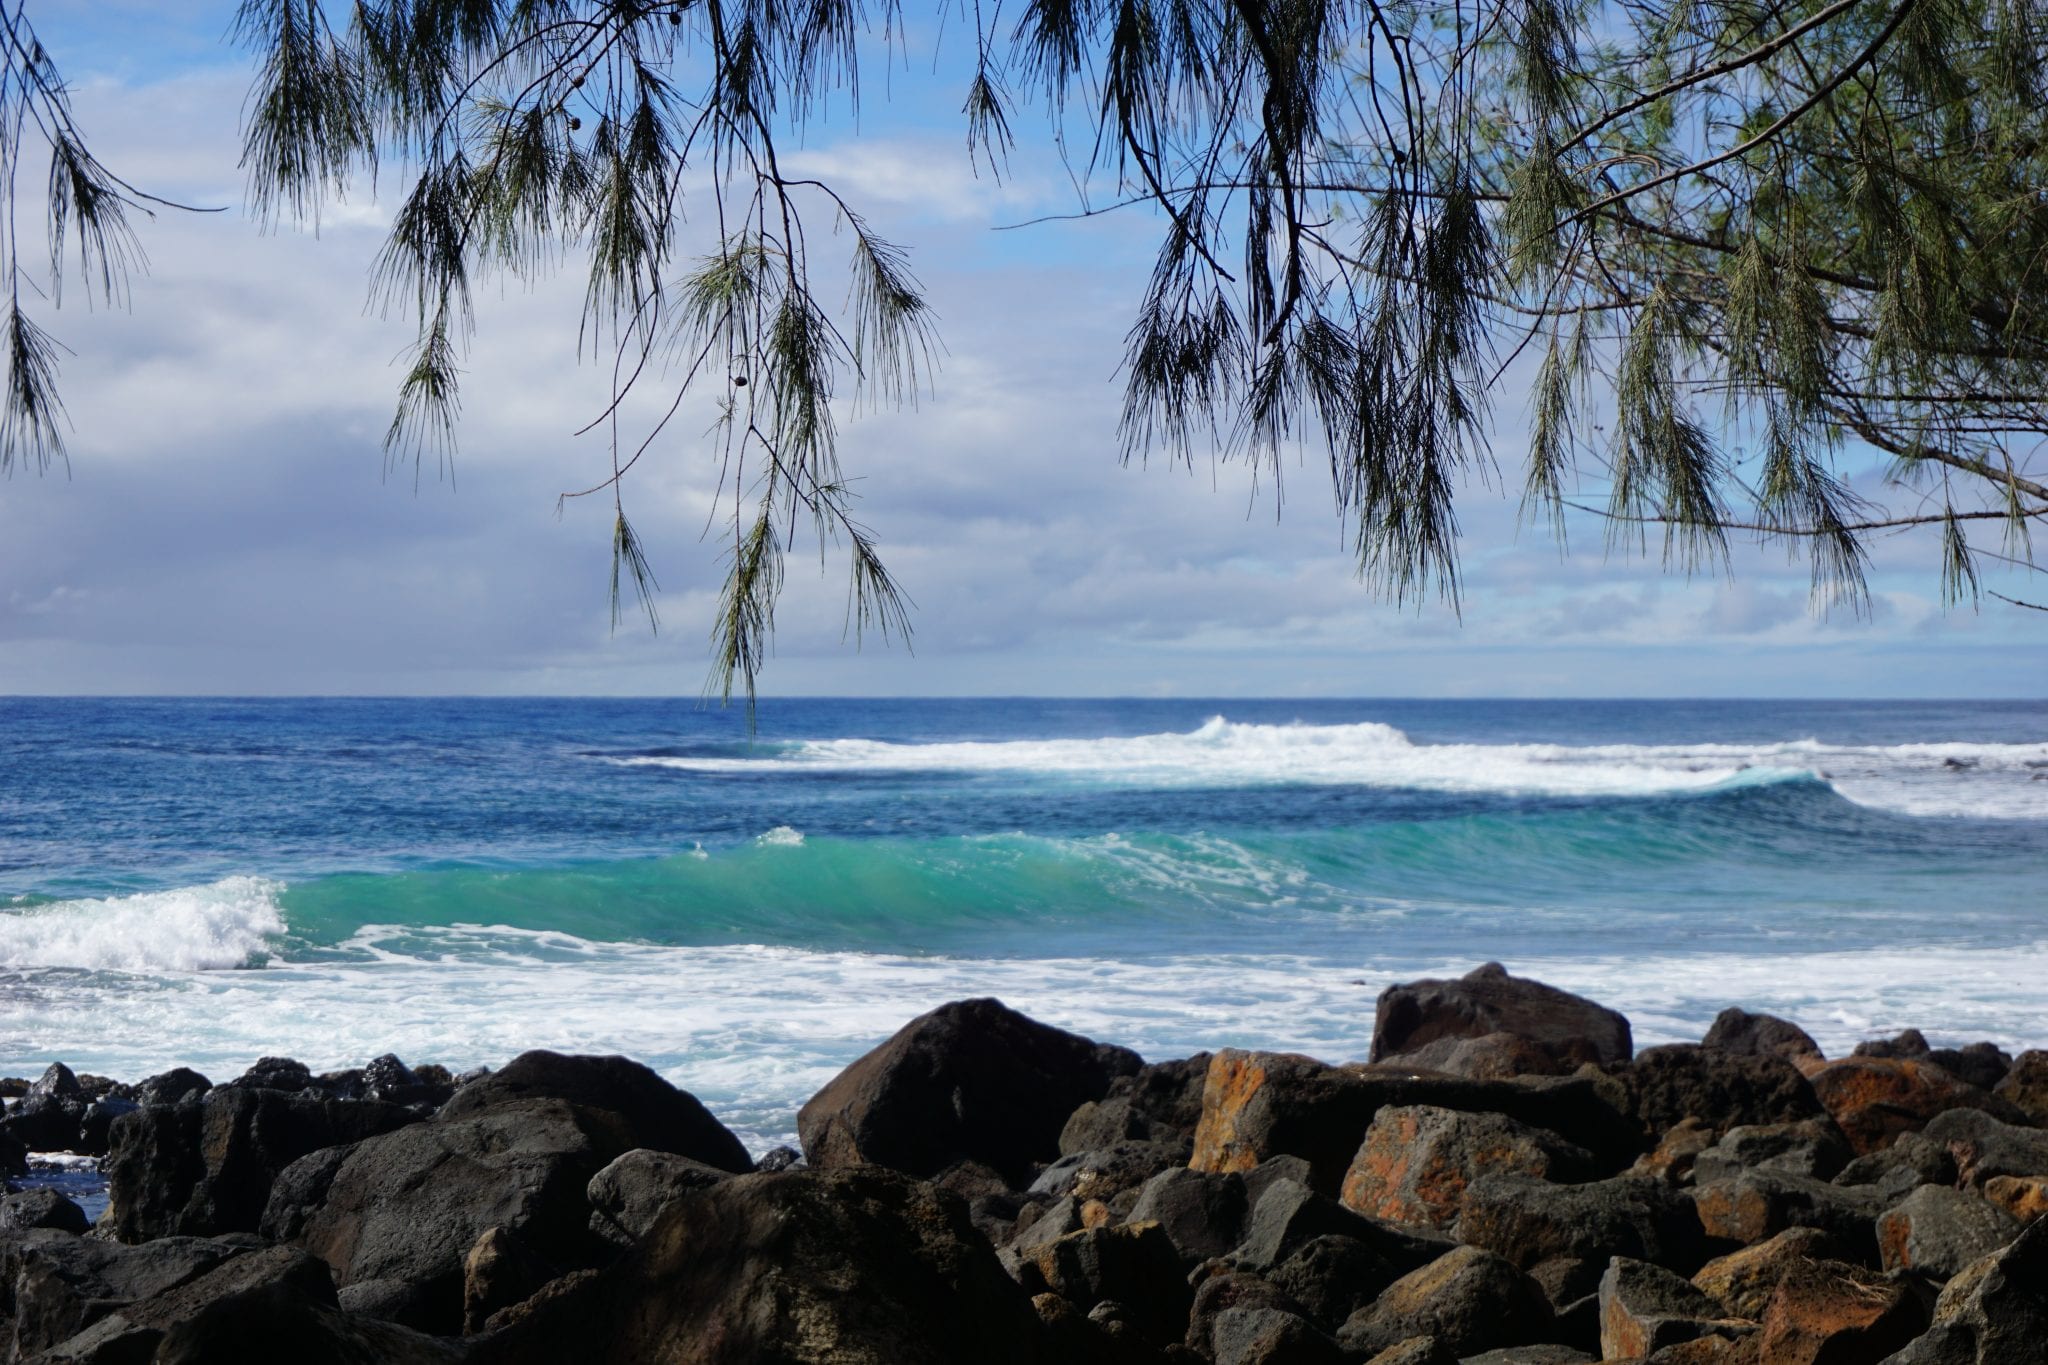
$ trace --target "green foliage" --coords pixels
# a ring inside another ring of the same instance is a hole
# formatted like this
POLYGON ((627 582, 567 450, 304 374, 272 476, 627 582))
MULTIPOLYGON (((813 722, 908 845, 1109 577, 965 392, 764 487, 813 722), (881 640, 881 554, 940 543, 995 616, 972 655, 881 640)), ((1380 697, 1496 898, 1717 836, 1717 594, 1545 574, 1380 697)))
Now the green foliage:
MULTIPOLYGON (((1816 603, 1862 605, 1872 537, 1925 528, 1951 599, 1975 600, 1979 574, 1969 523, 1998 522, 2006 559, 2035 570, 2030 528, 2048 512, 2037 450, 2048 429, 2048 33, 2037 0, 1506 0, 1402 0, 1025 0, 1020 12, 963 5, 966 158, 1001 176, 1021 125, 1013 91, 1039 94, 1061 146, 1089 148, 1077 173, 1156 213, 1162 242, 1125 343, 1124 456, 1250 460, 1274 485, 1304 447, 1323 452, 1363 577, 1396 598, 1458 595, 1456 495, 1493 474, 1488 412, 1524 406, 1529 418, 1524 506, 1558 528, 1588 485, 1615 543, 1646 549, 1655 526, 1667 561, 1719 568, 1737 532, 1780 543, 1811 562, 1816 603)), ((582 341, 611 368, 610 477, 578 493, 614 499, 614 621, 626 583, 652 611, 650 560, 624 515, 624 484, 649 452, 702 448, 670 427, 689 393, 710 400, 727 538, 712 688, 749 693, 765 660, 787 553, 800 536, 848 555, 850 627, 907 633, 907 604, 853 510, 837 432, 850 404, 911 402, 930 381, 937 337, 908 258, 824 180, 787 174, 778 152, 836 97, 853 101, 905 18, 890 0, 244 0, 235 33, 258 57, 244 135, 251 197, 261 213, 306 218, 351 179, 397 165, 411 182, 376 270, 377 296, 421 327, 386 445, 399 458, 451 446, 475 284, 496 272, 526 279, 578 260, 587 267, 582 341), (843 288, 821 286, 810 249, 821 227, 850 241, 843 288), (629 397, 649 389, 664 399, 646 430, 621 432, 629 397)), ((51 241, 76 243, 82 276, 109 299, 138 252, 121 212, 143 201, 83 151, 54 73, 15 6, 0 101, 10 166, 30 125, 51 143, 51 241)), ((0 468, 62 454, 54 343, 22 315, 16 283, 0 468)))

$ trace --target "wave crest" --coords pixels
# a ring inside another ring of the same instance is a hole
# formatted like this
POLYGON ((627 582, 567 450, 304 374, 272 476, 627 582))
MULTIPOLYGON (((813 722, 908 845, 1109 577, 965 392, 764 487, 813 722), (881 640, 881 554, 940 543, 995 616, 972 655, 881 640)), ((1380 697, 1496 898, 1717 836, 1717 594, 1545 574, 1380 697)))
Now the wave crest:
POLYGON ((64 900, 0 913, 0 964, 8 968, 69 968, 129 972, 195 972, 245 967, 264 952, 271 937, 286 930, 278 900, 284 884, 262 877, 234 876, 210 884, 108 898, 64 900))

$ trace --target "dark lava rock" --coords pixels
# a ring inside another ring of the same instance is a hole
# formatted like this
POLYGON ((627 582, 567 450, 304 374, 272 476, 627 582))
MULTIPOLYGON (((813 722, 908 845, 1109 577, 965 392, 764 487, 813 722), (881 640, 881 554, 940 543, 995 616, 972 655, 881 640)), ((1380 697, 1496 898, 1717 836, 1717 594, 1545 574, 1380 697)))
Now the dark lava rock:
POLYGON ((1208 1339, 1215 1365, 1343 1365, 1347 1358, 1343 1351, 1306 1319, 1284 1310, 1270 1307, 1233 1307, 1216 1314, 1208 1323, 1208 1339))
POLYGON ((1890 1059, 1925 1059, 1931 1051, 1931 1045, 1917 1028, 1908 1028, 1891 1038, 1867 1040, 1856 1044, 1851 1056, 1890 1059))
POLYGON ((1789 1123, 1735 1126, 1726 1130, 1714 1145, 1697 1154, 1692 1165, 1694 1181, 1703 1184, 1730 1177, 1751 1168, 1823 1180, 1833 1179, 1849 1164, 1852 1155, 1846 1139, 1832 1121, 1824 1117, 1789 1123))
POLYGON ((1416 1233, 1360 1215, 1290 1179, 1275 1180, 1261 1192, 1247 1220, 1245 1236, 1229 1257, 1240 1268, 1266 1274, 1279 1266, 1310 1240, 1328 1234, 1359 1240, 1401 1274, 1430 1263, 1450 1248, 1448 1239, 1416 1233))
POLYGON ((1388 1106, 1377 1112, 1345 1175, 1340 1198, 1346 1206, 1369 1217, 1444 1230, 1456 1221, 1464 1188, 1473 1178, 1490 1173, 1515 1173, 1567 1183, 1592 1177, 1595 1164, 1590 1154, 1545 1129, 1536 1128, 1499 1114, 1467 1113, 1428 1106, 1388 1106))
POLYGON ((1055 1199, 1069 1195, 1083 1201, 1093 1199, 1108 1202, 1123 1191, 1135 1189, 1163 1170, 1185 1167, 1188 1152, 1185 1144, 1167 1144, 1139 1140, 1121 1142, 1107 1148, 1070 1154, 1047 1166, 1029 1186, 1029 1195, 1055 1199))
POLYGON ((1338 1342, 1349 1352, 1369 1355, 1413 1337, 1430 1335, 1458 1356, 1545 1340, 1550 1337, 1552 1308, 1539 1287, 1504 1258, 1478 1247, 1462 1246, 1391 1284, 1372 1304, 1355 1312, 1338 1333, 1338 1342))
POLYGON ((1335 1333, 1357 1310, 1370 1304, 1381 1292, 1399 1278, 1402 1271, 1377 1249, 1354 1237, 1326 1233, 1302 1243, 1266 1277, 1296 1302, 1321 1330, 1335 1333))
POLYGON ((1248 1208, 1244 1179, 1236 1174, 1211 1174, 1180 1167, 1160 1172, 1145 1183, 1128 1215, 1128 1222, 1158 1222, 1184 1263, 1191 1265, 1224 1254, 1239 1243, 1248 1208))
POLYGON ((2020 1054, 2004 1077, 1997 1084, 1994 1093, 2024 1113, 2036 1126, 2048 1126, 2048 1050, 2030 1050, 2020 1054))
POLYGON ((1691 1195, 1700 1222, 1709 1237, 1728 1244, 1751 1245, 1792 1227, 1815 1227, 1834 1235, 1863 1258, 1874 1255, 1874 1221, 1885 1205, 1882 1196, 1868 1187, 1842 1186, 1777 1171, 1744 1170, 1731 1177, 1696 1186, 1691 1195))
POLYGON ((188 1068, 181 1067, 150 1077, 137 1084, 131 1099, 144 1107, 177 1103, 189 1096, 201 1095, 212 1088, 212 1083, 203 1075, 188 1068))
POLYGON ((1979 1185, 1995 1177, 2048 1175, 2048 1131, 2012 1123, 1974 1109, 1954 1109, 1936 1116, 1923 1131, 1926 1139, 1947 1149, 1956 1162, 1958 1177, 1964 1184, 1979 1185))
MULTIPOLYGON (((323 1191, 302 1171, 281 1180, 263 1224, 276 1231, 296 1224, 300 1243, 332 1268, 343 1306, 436 1333, 453 1333, 462 1323, 463 1258, 487 1230, 500 1226, 564 1269, 594 1263, 608 1252, 591 1232, 586 1188, 601 1170, 635 1145, 618 1113, 543 1098, 504 1101, 467 1116, 412 1125, 356 1143, 332 1169, 323 1191), (286 1197, 304 1202, 289 1210, 280 1206, 286 1197)), ((321 1152, 308 1164, 326 1167, 332 1156, 321 1152)))
POLYGON ((292 1058, 264 1057, 259 1059, 245 1072, 232 1080, 221 1083, 223 1087, 273 1090, 294 1093, 314 1087, 314 1079, 308 1066, 292 1058))
POLYGON ((1936 1282, 1946 1282, 1975 1262, 2013 1241, 2022 1229, 2017 1219, 1980 1196, 1944 1186, 1922 1185, 1876 1219, 1876 1236, 1885 1271, 1909 1271, 1936 1282))
POLYGON ((763 1172, 776 1172, 794 1168, 804 1164, 801 1152, 794 1148, 785 1145, 776 1147, 763 1154, 756 1164, 756 1169, 763 1172))
POLYGON ((1536 1044, 1562 1062, 1626 1062, 1633 1052, 1629 1024, 1622 1015, 1588 1000, 1529 979, 1512 977, 1499 963, 1488 963, 1456 980, 1424 980, 1391 987, 1381 993, 1369 1059, 1373 1061, 1391 1059, 1445 1037, 1474 1038, 1497 1032, 1510 1033, 1536 1044))
POLYGON ((1624 1176, 1580 1185, 1556 1185, 1524 1175, 1485 1175, 1466 1188, 1457 1234, 1461 1242, 1495 1251, 1523 1270, 1558 1257, 1597 1258, 1620 1255, 1684 1271, 1695 1269, 1706 1260, 1706 1237, 1698 1214, 1687 1196, 1654 1179, 1624 1176))
POLYGON ((2032 1365, 2042 1359, 2044 1343, 2048 1343, 2048 1217, 2032 1223, 2022 1235, 2004 1249, 1979 1260, 1948 1281, 1935 1304, 1929 1329, 1889 1359, 1888 1365, 2032 1365))
POLYGON ((1686 1280, 1661 1267, 1623 1257, 1615 1257, 1603 1275, 1598 1292, 1600 1311, 1600 1345, 1604 1359, 1644 1358, 1663 1348, 1721 1332, 1721 1307, 1715 1299, 1686 1280))
POLYGON ((1561 1075, 1573 1070, 1573 1065, 1538 1044, 1512 1033, 1494 1032, 1475 1037, 1441 1037, 1386 1060, 1414 1068, 1472 1079, 1503 1080, 1532 1075, 1561 1075))
POLYGON ((1900 1196, 1919 1184, 1953 1185, 1958 1178, 1955 1158, 1946 1145, 1932 1140, 1921 1133, 1905 1133, 1896 1138, 1890 1146, 1852 1160, 1832 1178, 1834 1183, 1846 1186, 1872 1186, 1885 1198, 1900 1196))
POLYGON ((731 1173, 681 1155, 637 1148, 616 1158, 591 1178, 585 1192, 591 1208, 590 1227, 594 1234, 618 1246, 629 1246, 640 1238, 673 1200, 731 1177, 731 1173))
POLYGON ((95 1099, 88 1104, 79 1120, 76 1150, 84 1155, 103 1156, 107 1154, 111 1141, 111 1129, 114 1121, 126 1114, 136 1112, 141 1106, 132 1100, 108 1096, 95 1099))
POLYGON ((1801 1057, 1821 1058, 1823 1054, 1817 1043, 1799 1026, 1783 1019, 1766 1014, 1754 1014, 1732 1007, 1720 1012, 1710 1026, 1700 1045, 1742 1055, 1776 1055, 1790 1058, 1801 1057))
POLYGON ((565 1101, 586 1108, 607 1110, 619 1116, 634 1139, 628 1146, 673 1152, 734 1173, 750 1172, 754 1166, 742 1143, 690 1094, 677 1088, 645 1066, 624 1057, 567 1055, 536 1049, 519 1055, 499 1070, 462 1086, 436 1115, 437 1123, 469 1118, 499 1104, 545 1098, 565 1101))
POLYGON ((1692 1277, 1692 1283, 1715 1300, 1723 1316, 1753 1320, 1760 1318, 1774 1291, 1794 1265, 1817 1260, 1842 1260, 1853 1254, 1842 1240, 1820 1229, 1795 1226, 1764 1241, 1712 1260, 1692 1277))
POLYGON ((1039 1365, 1042 1328, 1029 1297, 1002 1269, 954 1196, 889 1170, 869 1168, 757 1174, 726 1181, 672 1205, 636 1248, 616 1263, 475 1342, 471 1365, 754 1365, 758 1362, 817 1362, 821 1365, 1039 1365))
POLYGON ((294 1284, 275 1281, 214 1300, 192 1317, 169 1328, 151 1359, 153 1365, 261 1365, 289 1361, 296 1365, 455 1365, 466 1358, 462 1345, 419 1333, 392 1323, 351 1316, 294 1284))
POLYGON ((56 1191, 44 1188, 12 1192, 0 1197, 0 1231, 43 1228, 83 1235, 90 1226, 82 1208, 56 1191))
POLYGON ((1971 1043, 1959 1049, 1936 1049, 1927 1054, 1927 1060, 1965 1081, 1987 1091, 1994 1090, 2003 1080, 2013 1065, 2013 1058, 1990 1041, 1971 1043))
MULTIPOLYGON (((198 1317, 220 1301, 253 1290, 275 1286, 317 1302, 333 1305, 334 1291, 325 1266, 298 1250, 278 1247, 236 1255, 192 1278, 111 1312, 39 1358, 48 1365, 69 1361, 78 1365, 115 1365, 159 1359, 158 1348, 169 1332, 198 1317)), ((237 1339, 231 1350, 224 1341, 217 1361, 248 1360, 247 1346, 237 1339)), ((294 1351, 293 1358, 304 1360, 304 1355, 294 1351)))
POLYGON ((1036 1165, 1058 1156, 1061 1130, 1079 1105, 1104 1097, 1115 1077, 1135 1074, 1142 1064, 1136 1054, 1043 1025, 989 998, 950 1003, 916 1018, 834 1078, 798 1112, 798 1130, 808 1163, 820 1170, 867 1163, 926 1177, 964 1158, 984 1162, 1016 1185, 1027 1184, 1036 1165))
POLYGON ((1929 1313, 1923 1297, 1898 1278, 1884 1277, 1863 1267, 1831 1261, 1806 1261, 1788 1267, 1765 1307, 1751 1358, 1769 1365, 1873 1365, 1909 1343, 1925 1327, 1929 1313))
POLYGON ((1063 1155, 1109 1147, 1127 1141, 1190 1143, 1201 1114, 1203 1088, 1211 1055, 1205 1052, 1187 1058, 1146 1065, 1133 1074, 1115 1076, 1103 1098, 1082 1103, 1069 1117, 1060 1132, 1059 1151, 1063 1155))
POLYGON ((2024 1122, 2024 1115, 1998 1098, 1922 1059, 1857 1056, 1821 1065, 1807 1076, 1817 1095, 1860 1156, 1884 1148, 1900 1134, 1919 1130, 1937 1115, 1956 1108, 1981 1109, 2009 1122, 2024 1122))
POLYGON ((48 1228, 0 1235, 0 1283, 9 1287, 13 1312, 13 1343, 19 1358, 27 1359, 57 1346, 118 1309, 186 1283, 249 1249, 245 1243, 169 1236, 135 1248, 48 1228))
POLYGON ((52 1063, 0 1121, 0 1128, 32 1152, 74 1151, 79 1146, 79 1127, 89 1101, 75 1075, 62 1062, 52 1063))
POLYGON ((1699 1045, 1676 1044, 1648 1049, 1618 1072, 1632 1094, 1635 1116, 1650 1133, 1664 1133, 1688 1118, 1697 1119, 1718 1133, 1735 1126, 1792 1123, 1826 1113, 1805 1077, 1785 1057, 1773 1054, 1745 1055, 1699 1045))
POLYGON ((417 1116, 394 1105, 325 1099, 258 1086, 215 1086, 195 1102, 146 1107, 113 1121, 105 1170, 109 1203, 103 1224, 121 1241, 134 1243, 171 1235, 208 1236, 257 1228, 276 1176, 290 1163, 317 1149, 352 1142, 415 1122, 417 1116))
POLYGON ((1156 1223, 1082 1229, 1034 1247, 1021 1255, 1016 1275, 1028 1294, 1053 1291, 1086 1312, 1106 1301, 1118 1302, 1144 1338, 1156 1348, 1180 1341, 1186 1333, 1193 1292, 1174 1247, 1156 1223))

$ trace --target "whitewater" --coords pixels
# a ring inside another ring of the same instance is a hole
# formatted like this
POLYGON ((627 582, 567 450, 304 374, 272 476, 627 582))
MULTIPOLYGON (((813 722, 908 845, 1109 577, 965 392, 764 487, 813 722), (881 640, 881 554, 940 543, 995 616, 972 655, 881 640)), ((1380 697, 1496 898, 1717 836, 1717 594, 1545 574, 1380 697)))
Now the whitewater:
POLYGON ((658 701, 0 701, 0 1074, 31 1074, 51 1060, 128 1079, 183 1063, 221 1078, 275 1053, 334 1068, 384 1052, 467 1067, 536 1046, 633 1054, 699 1094, 759 1149, 788 1139, 796 1106, 840 1067, 923 1008, 986 993, 1047 1020, 1163 1058, 1223 1044, 1280 1047, 1339 1060, 1364 1056, 1381 987, 1494 959, 1623 1009, 1643 1042, 1691 1039, 1728 1003, 1792 1016, 1832 1050, 1911 1024, 1941 1041, 2048 1046, 2048 708, 2030 703, 1748 703, 769 701, 750 734, 741 715, 658 701))

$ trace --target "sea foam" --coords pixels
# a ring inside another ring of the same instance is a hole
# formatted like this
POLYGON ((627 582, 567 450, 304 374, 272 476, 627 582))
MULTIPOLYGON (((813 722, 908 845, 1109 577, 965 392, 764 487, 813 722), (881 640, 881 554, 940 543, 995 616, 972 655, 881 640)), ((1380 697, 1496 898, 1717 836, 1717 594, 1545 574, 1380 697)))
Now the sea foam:
POLYGON ((284 885, 266 878, 236 875, 210 884, 108 898, 63 900, 0 913, 0 968, 66 968, 126 972, 195 972, 248 966, 262 955, 271 936, 284 932, 285 922, 277 901, 284 885))
POLYGON ((1707 743, 1658 745, 1418 744, 1398 728, 1374 722, 1332 725, 1239 723, 1217 715, 1193 731, 1107 738, 899 743, 866 739, 820 739, 795 742, 762 757, 639 755, 608 758, 611 763, 716 774, 888 771, 945 773, 1018 772, 1100 783, 1168 787, 1271 784, 1348 785, 1444 792, 1577 797, 1658 796, 1816 778, 1856 803, 1909 815, 2048 820, 2048 744, 1942 743, 1880 746, 1833 745, 1810 739, 1754 744, 1707 743))

